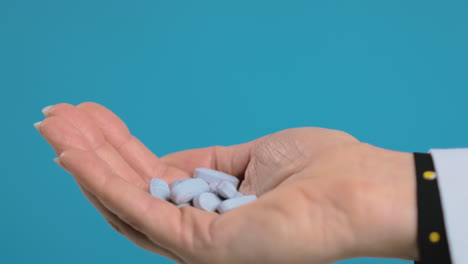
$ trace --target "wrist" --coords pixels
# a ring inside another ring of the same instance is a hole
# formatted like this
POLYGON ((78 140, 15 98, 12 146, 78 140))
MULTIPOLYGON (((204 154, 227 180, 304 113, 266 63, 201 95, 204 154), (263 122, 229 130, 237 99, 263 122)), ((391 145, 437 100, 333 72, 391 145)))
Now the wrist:
POLYGON ((361 167, 362 171, 360 180, 362 188, 358 188, 362 193, 358 194, 361 211, 356 218, 356 232, 355 236, 360 245, 356 252, 357 256, 385 257, 418 260, 417 235, 417 207, 415 170, 413 154, 388 150, 369 145, 363 143, 361 152, 361 167))

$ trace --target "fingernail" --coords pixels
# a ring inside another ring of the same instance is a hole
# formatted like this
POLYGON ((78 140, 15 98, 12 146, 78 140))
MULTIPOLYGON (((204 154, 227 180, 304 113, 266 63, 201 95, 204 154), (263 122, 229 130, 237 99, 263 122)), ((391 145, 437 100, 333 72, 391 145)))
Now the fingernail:
POLYGON ((35 128, 39 131, 41 122, 42 121, 38 122, 37 122, 33 124, 35 128))
POLYGON ((57 157, 52 160, 59 165, 62 165, 60 163, 60 159, 57 157))
POLYGON ((47 115, 48 111, 51 109, 52 105, 48 106, 47 106, 42 109, 42 113, 45 115, 47 115))

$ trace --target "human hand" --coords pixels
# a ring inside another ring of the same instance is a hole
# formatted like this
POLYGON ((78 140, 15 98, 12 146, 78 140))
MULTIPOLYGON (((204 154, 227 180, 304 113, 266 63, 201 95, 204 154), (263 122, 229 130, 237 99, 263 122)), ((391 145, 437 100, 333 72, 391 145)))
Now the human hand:
POLYGON ((244 144, 226 147, 218 146, 177 152, 157 159, 138 139, 131 135, 123 122, 110 111, 95 103, 85 103, 76 107, 66 104, 55 105, 46 112, 46 119, 36 127, 59 155, 59 164, 73 175, 84 193, 113 227, 136 244, 148 250, 183 263, 327 263, 341 259, 362 256, 417 258, 416 239, 416 211, 414 169, 411 154, 389 151, 361 143, 344 132, 319 128, 300 128, 284 130, 244 144), (191 207, 178 208, 168 202, 154 198, 147 192, 150 178, 161 178, 169 183, 178 178, 188 178, 196 167, 204 167, 226 172, 243 179, 239 190, 246 194, 258 194, 258 200, 222 215, 207 212, 191 207))

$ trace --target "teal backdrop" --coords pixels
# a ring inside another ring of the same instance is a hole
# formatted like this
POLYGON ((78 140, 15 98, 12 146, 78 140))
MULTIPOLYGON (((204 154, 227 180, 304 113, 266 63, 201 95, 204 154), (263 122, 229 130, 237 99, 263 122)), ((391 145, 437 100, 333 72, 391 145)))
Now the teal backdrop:
MULTIPOLYGON (((404 151, 424 151, 436 147, 468 147, 468 1, 395 0, 389 1, 360 0, 300 1, 251 0, 223 1, 140 1, 96 0, 64 1, 0 0, 0 108, 4 120, 1 126, 1 208, 0 263, 175 263, 137 247, 112 230, 81 194, 72 177, 53 163, 54 153, 31 125, 42 118, 41 107, 61 102, 75 103, 94 101, 109 107, 127 122, 132 132, 159 155, 181 150, 212 145, 229 145, 248 141, 290 127, 315 126, 345 130, 361 140, 381 147, 404 151)), ((358 259, 339 263, 400 264, 411 262, 398 260, 358 259)))

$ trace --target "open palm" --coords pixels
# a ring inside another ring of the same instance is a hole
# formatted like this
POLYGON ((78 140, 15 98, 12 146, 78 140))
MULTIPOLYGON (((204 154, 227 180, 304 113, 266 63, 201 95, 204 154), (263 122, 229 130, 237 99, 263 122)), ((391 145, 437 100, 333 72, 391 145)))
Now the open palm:
MULTIPOLYGON (((51 145, 59 156, 59 164, 74 176, 83 192, 110 224, 116 230, 141 247, 181 263, 327 263, 342 258, 362 255, 362 243, 357 243, 356 230, 368 220, 389 222, 394 219, 384 218, 393 213, 384 208, 377 212, 365 211, 373 203, 366 203, 363 210, 354 208, 363 199, 352 190, 366 186, 366 191, 376 193, 376 204, 394 190, 383 191, 380 182, 369 182, 359 163, 361 153, 368 152, 369 147, 347 134, 339 131, 317 128, 301 128, 285 130, 247 143, 228 147, 216 146, 200 149, 182 151, 158 158, 130 133, 127 127, 117 116, 103 106, 93 103, 84 103, 77 106, 66 104, 55 105, 46 111, 46 119, 37 126, 40 132, 51 145), (215 169, 237 176, 242 180, 240 191, 246 194, 258 194, 259 200, 222 215, 207 212, 191 207, 178 208, 170 203, 151 196, 148 192, 148 185, 151 178, 160 178, 169 183, 176 179, 190 177, 194 169, 199 167, 215 169)), ((383 238, 375 238, 363 232, 363 236, 370 243, 383 238)), ((402 253, 405 244, 392 250, 402 253)), ((390 234, 388 240, 395 240, 390 234)))

